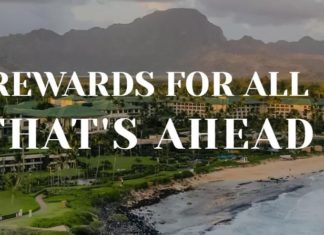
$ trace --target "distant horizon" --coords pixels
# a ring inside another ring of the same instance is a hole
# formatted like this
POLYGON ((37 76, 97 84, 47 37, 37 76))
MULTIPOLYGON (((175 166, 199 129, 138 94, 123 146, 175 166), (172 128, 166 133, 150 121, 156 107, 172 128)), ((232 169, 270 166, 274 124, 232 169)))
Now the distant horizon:
POLYGON ((33 29, 27 32, 23 33, 12 33, 5 35, 0 35, 0 39, 1 38, 20 35, 25 35, 29 34, 33 32, 42 31, 42 30, 51 32, 56 34, 60 36, 63 36, 71 32, 76 31, 89 31, 94 29, 98 29, 105 30, 115 25, 126 25, 130 24, 139 19, 141 19, 156 12, 161 12, 170 10, 175 9, 189 9, 196 10, 202 14, 207 17, 208 21, 214 25, 220 27, 222 30, 225 37, 228 41, 237 41, 242 39, 246 37, 250 37, 256 40, 262 41, 263 43, 268 44, 275 43, 283 41, 288 42, 298 42, 306 38, 308 38, 315 41, 324 42, 324 39, 318 39, 308 35, 301 36, 299 39, 291 40, 280 39, 272 41, 266 41, 262 39, 257 38, 251 35, 245 34, 244 34, 240 37, 236 39, 231 38, 227 36, 224 30, 224 28, 219 25, 218 25, 211 21, 210 20, 207 15, 204 14, 200 11, 194 8, 190 8, 182 7, 180 8, 171 8, 163 10, 158 10, 152 11, 152 12, 145 15, 141 16, 135 18, 129 22, 125 23, 115 23, 105 26, 107 27, 100 26, 96 26, 96 25, 83 29, 72 28, 64 32, 58 32, 55 30, 48 28, 44 28, 42 27, 33 29))
POLYGON ((224 29, 224 34, 228 39, 237 40, 241 38, 245 35, 249 35, 265 42, 275 42, 279 40, 284 40, 289 42, 298 40, 304 36, 307 35, 317 40, 324 40, 324 16, 322 13, 324 10, 324 0, 284 0, 274 3, 263 0, 242 0, 238 2, 237 0, 168 0, 166 1, 156 0, 70 0, 66 1, 60 0, 53 1, 47 0, 0 0, 0 21, 4 22, 0 30, 0 37, 14 34, 24 34, 36 29, 43 28, 62 34, 67 33, 70 29, 83 30, 95 27, 105 28, 110 25, 117 23, 129 23, 140 16, 144 16, 158 10, 163 10, 175 8, 189 8, 198 10, 208 17, 209 21, 219 26, 224 29))

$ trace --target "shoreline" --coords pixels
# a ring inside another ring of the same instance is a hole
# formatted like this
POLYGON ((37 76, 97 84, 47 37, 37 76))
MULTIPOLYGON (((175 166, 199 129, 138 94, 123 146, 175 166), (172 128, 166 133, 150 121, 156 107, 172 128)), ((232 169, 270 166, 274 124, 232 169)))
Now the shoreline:
POLYGON ((274 201, 284 194, 293 193, 304 194, 308 192, 313 176, 320 175, 324 168, 324 156, 287 161, 277 160, 264 162, 260 165, 231 168, 227 168, 221 171, 217 171, 194 178, 185 180, 184 184, 178 183, 174 184, 180 189, 179 185, 187 185, 190 190, 186 191, 177 191, 172 195, 165 198, 156 198, 145 205, 141 204, 139 207, 129 209, 129 213, 137 218, 138 221, 152 228, 153 234, 194 234, 212 231, 219 226, 229 224, 241 213, 256 204, 270 201, 274 201))
MULTIPOLYGON (((221 225, 230 224, 236 217, 240 213, 250 208, 256 204, 276 200, 282 195, 288 193, 293 193, 297 191, 307 191, 309 184, 309 177, 314 174, 310 173, 295 177, 287 177, 278 179, 260 180, 241 183, 233 181, 229 182, 222 181, 218 182, 210 182, 198 187, 193 190, 172 195, 162 200, 158 203, 145 206, 129 211, 132 215, 136 216, 138 221, 152 228, 155 233, 151 234, 185 234, 192 229, 197 229, 197 233, 210 231, 221 225)), ((314 172, 315 175, 320 172, 314 172)))
POLYGON ((315 156, 304 158, 299 158, 295 160, 269 160, 265 161, 260 164, 251 166, 251 165, 229 168, 225 168, 221 170, 202 175, 199 176, 199 179, 195 179, 191 181, 192 186, 196 187, 202 184, 217 181, 233 181, 238 182, 251 181, 266 180, 271 178, 276 179, 276 178, 295 177, 301 175, 319 171, 324 170, 324 155, 315 156))
POLYGON ((318 156, 289 161, 279 160, 268 160, 256 165, 248 165, 237 167, 221 169, 207 174, 199 175, 179 181, 174 181, 168 184, 152 185, 149 188, 137 191, 132 191, 121 203, 115 204, 109 204, 102 208, 103 213, 101 217, 105 224, 102 230, 102 234, 110 234, 106 231, 139 232, 146 234, 172 234, 171 230, 175 231, 183 225, 190 227, 194 223, 198 223, 204 219, 208 221, 208 226, 213 227, 222 224, 230 223, 235 218, 237 214, 249 208, 255 203, 274 200, 282 194, 300 190, 307 185, 306 178, 312 174, 318 173, 324 170, 324 156, 318 156), (124 214, 128 218, 128 222, 118 223, 109 223, 107 219, 112 212, 124 214), (198 214, 202 211, 209 215, 207 219, 204 214, 198 214), (206 201, 213 203, 206 205, 206 201), (180 205, 180 211, 177 211, 180 205), (195 217, 192 222, 192 216, 195 217), (172 211, 165 211, 167 209, 172 211))
POLYGON ((324 170, 324 156, 315 156, 293 160, 267 160, 257 165, 249 165, 229 168, 225 168, 205 174, 193 176, 194 177, 177 181, 164 185, 152 186, 147 189, 138 191, 133 191, 127 201, 125 207, 131 210, 137 208, 154 204, 171 195, 190 190, 193 190, 209 183, 218 182, 229 182, 242 183, 259 181, 272 180, 295 177, 307 174, 318 172, 324 170))

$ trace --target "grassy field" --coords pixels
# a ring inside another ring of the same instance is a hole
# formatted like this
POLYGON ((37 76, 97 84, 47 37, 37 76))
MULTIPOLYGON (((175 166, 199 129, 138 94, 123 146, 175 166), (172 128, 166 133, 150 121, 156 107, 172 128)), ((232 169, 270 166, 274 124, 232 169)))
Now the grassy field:
POLYGON ((23 172, 24 176, 34 178, 41 178, 51 176, 69 177, 77 176, 83 173, 82 169, 74 169, 70 168, 72 169, 63 169, 59 171, 53 172, 50 175, 49 171, 40 171, 29 173, 24 173, 23 172))
POLYGON ((10 220, 8 220, 0 222, 0 227, 4 226, 7 227, 7 226, 12 227, 28 227, 32 226, 33 223, 39 219, 49 219, 54 218, 59 216, 63 216, 63 215, 68 212, 72 210, 71 209, 64 206, 62 202, 58 202, 54 203, 48 203, 46 209, 35 212, 31 218, 27 216, 10 220))
POLYGON ((81 162, 88 164, 90 168, 96 168, 99 162, 99 166, 101 166, 104 162, 109 161, 113 167, 114 165, 116 171, 121 170, 130 170, 132 166, 132 165, 136 164, 151 165, 155 165, 157 161, 152 160, 148 157, 136 157, 112 156, 101 156, 103 157, 88 158, 82 157, 77 159, 81 162))
MULTIPOLYGON (((27 216, 21 218, 17 218, 0 222, 0 230, 5 229, 16 230, 22 228, 27 229, 32 227, 43 228, 50 228, 62 225, 70 227, 78 226, 82 225, 91 226, 97 222, 96 216, 92 216, 97 213, 95 206, 100 205, 114 201, 119 200, 122 195, 134 189, 146 188, 149 183, 163 182, 170 181, 178 171, 163 171, 156 174, 148 175, 144 177, 126 180, 122 186, 119 181, 115 182, 109 182, 99 185, 95 185, 90 187, 86 186, 54 187, 47 188, 47 197, 43 200, 48 204, 46 208, 35 212, 31 218, 27 216)), ((108 161, 113 165, 116 159, 115 166, 116 171, 123 170, 130 170, 134 164, 155 165, 156 161, 152 160, 148 157, 134 157, 108 156, 88 159, 82 157, 81 162, 88 164, 89 167, 96 168, 99 160, 99 164, 108 161)), ((28 174, 28 176, 39 178, 48 176, 49 172, 33 172, 32 174, 28 174)), ((63 175, 71 175, 79 173, 75 170, 71 169, 59 173, 63 175)), ((20 198, 27 198, 37 205, 32 197, 20 194, 20 198)), ((3 191, 3 198, 9 199, 11 195, 5 195, 3 191)))
POLYGON ((0 234, 9 235, 16 235, 20 234, 33 235, 73 235, 69 232, 65 232, 51 231, 42 231, 30 228, 11 228, 7 227, 9 228, 0 228, 0 234))
POLYGON ((35 200, 32 196, 26 195, 20 192, 2 191, 0 191, 0 215, 5 215, 15 213, 19 211, 21 209, 23 209, 23 212, 28 212, 29 209, 34 210, 38 208, 38 205, 35 200))

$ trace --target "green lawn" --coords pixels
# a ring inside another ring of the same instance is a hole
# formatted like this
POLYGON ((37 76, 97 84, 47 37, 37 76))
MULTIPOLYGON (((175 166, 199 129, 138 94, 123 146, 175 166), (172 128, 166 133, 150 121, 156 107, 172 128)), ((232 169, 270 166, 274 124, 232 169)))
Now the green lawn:
POLYGON ((6 228, 1 228, 0 226, 0 234, 14 235, 16 234, 41 235, 71 235, 71 233, 69 232, 64 232, 48 231, 44 231, 36 229, 30 228, 14 228, 10 227, 6 228))
POLYGON ((124 183, 125 186, 133 187, 134 186, 143 183, 147 182, 151 182, 151 183, 158 179, 167 178, 171 180, 176 173, 181 171, 162 171, 155 175, 151 175, 144 177, 135 179, 127 180, 124 183))
MULTIPOLYGON (((122 187, 117 183, 91 187, 83 187, 79 186, 71 187, 60 187, 48 188, 49 195, 45 200, 47 208, 42 210, 36 211, 31 218, 25 216, 21 218, 17 218, 0 222, 0 229, 6 229, 15 230, 19 228, 25 228, 38 227, 45 228, 52 227, 64 224, 68 226, 77 225, 86 225, 88 224, 82 213, 90 212, 91 213, 96 213, 95 209, 91 203, 92 199, 96 198, 97 201, 104 199, 114 200, 119 198, 122 193, 132 189, 135 189, 143 186, 143 183, 152 182, 158 179, 171 179, 176 172, 160 172, 156 175, 152 175, 137 179, 129 180, 125 180, 124 187, 122 187), (68 208, 65 203, 61 201, 67 201, 68 208)), ((128 158, 128 162, 123 161, 124 166, 131 166, 130 159, 128 158)))
POLYGON ((26 195, 20 192, 2 191, 0 191, 0 215, 5 215, 15 213, 19 211, 21 209, 23 209, 23 212, 28 212, 29 209, 34 210, 38 208, 38 205, 35 200, 32 196, 26 195))
POLYGON ((29 173, 23 173, 25 177, 38 178, 42 178, 47 177, 51 175, 52 176, 69 177, 71 177, 81 175, 83 174, 83 170, 81 169, 74 169, 70 168, 72 169, 62 169, 62 170, 50 173, 49 171, 37 171, 29 173))
MULTIPOLYGON (((88 220, 85 213, 90 212, 91 214, 97 212, 93 206, 92 202, 97 203, 97 202, 102 203, 102 200, 106 200, 110 201, 117 200, 123 193, 133 189, 138 189, 148 182, 155 182, 156 180, 167 179, 172 179, 177 170, 172 172, 160 172, 156 174, 136 179, 129 180, 125 180, 123 188, 119 182, 111 183, 104 185, 88 187, 81 186, 69 187, 57 187, 47 188, 48 196, 44 199, 47 205, 47 208, 42 210, 36 211, 31 218, 27 216, 21 218, 17 218, 0 222, 0 228, 15 229, 22 228, 39 227, 46 228, 64 224, 68 226, 75 225, 88 225, 87 221, 92 222, 88 220), (61 201, 66 201, 68 207, 61 201)), ((87 163, 91 167, 95 168, 99 162, 109 161, 113 165, 116 158, 115 170, 129 170, 134 164, 155 165, 156 161, 152 160, 148 157, 134 157, 108 156, 103 156, 105 157, 86 159, 88 158, 81 158, 81 162, 87 163)), ((25 172, 25 175, 31 177, 39 177, 41 178, 49 175, 49 172, 34 172, 30 174, 25 172)), ((60 175, 71 175, 79 173, 75 169, 70 169, 59 172, 60 175)), ((37 205, 33 198, 28 196, 24 196, 30 200, 37 206, 37 205)), ((3 195, 3 197, 8 199, 10 197, 3 195)), ((23 193, 19 195, 24 197, 23 193)))
POLYGON ((8 220, 0 222, 0 227, 4 226, 5 227, 30 227, 33 223, 35 221, 39 219, 47 219, 54 218, 59 216, 63 216, 63 215, 68 212, 72 210, 69 208, 64 207, 62 202, 58 202, 56 203, 49 203, 47 204, 47 208, 44 210, 39 211, 35 212, 31 218, 27 216, 10 220, 8 220))
POLYGON ((108 161, 113 165, 116 158, 115 171, 122 170, 130 170, 132 166, 132 165, 136 164, 151 165, 155 165, 157 161, 152 160, 148 157, 139 157, 133 156, 135 157, 113 156, 103 156, 101 157, 86 158, 84 157, 78 158, 79 161, 84 163, 89 164, 90 168, 96 168, 99 161, 99 167, 103 162, 108 161))

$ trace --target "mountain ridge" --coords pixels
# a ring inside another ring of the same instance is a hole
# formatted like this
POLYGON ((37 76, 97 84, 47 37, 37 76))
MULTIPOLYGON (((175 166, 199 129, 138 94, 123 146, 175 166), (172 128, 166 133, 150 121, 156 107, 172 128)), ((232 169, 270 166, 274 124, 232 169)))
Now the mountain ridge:
POLYGON ((206 16, 194 9, 177 8, 163 11, 157 11, 126 24, 114 24, 106 28, 95 27, 85 30, 71 30, 63 34, 58 34, 53 31, 45 29, 34 30, 26 34, 18 34, 0 37, 0 61, 1 67, 10 71, 14 70, 61 71, 75 71, 84 72, 95 70, 107 72, 121 70, 131 73, 146 70, 162 73, 166 71, 175 70, 191 71, 196 70, 208 71, 225 70, 237 76, 244 76, 252 73, 257 70, 261 73, 266 73, 270 71, 287 72, 295 70, 318 76, 324 72, 324 41, 319 41, 307 36, 295 42, 280 41, 267 43, 247 35, 237 40, 229 40, 225 37, 222 29, 210 22, 206 16))

